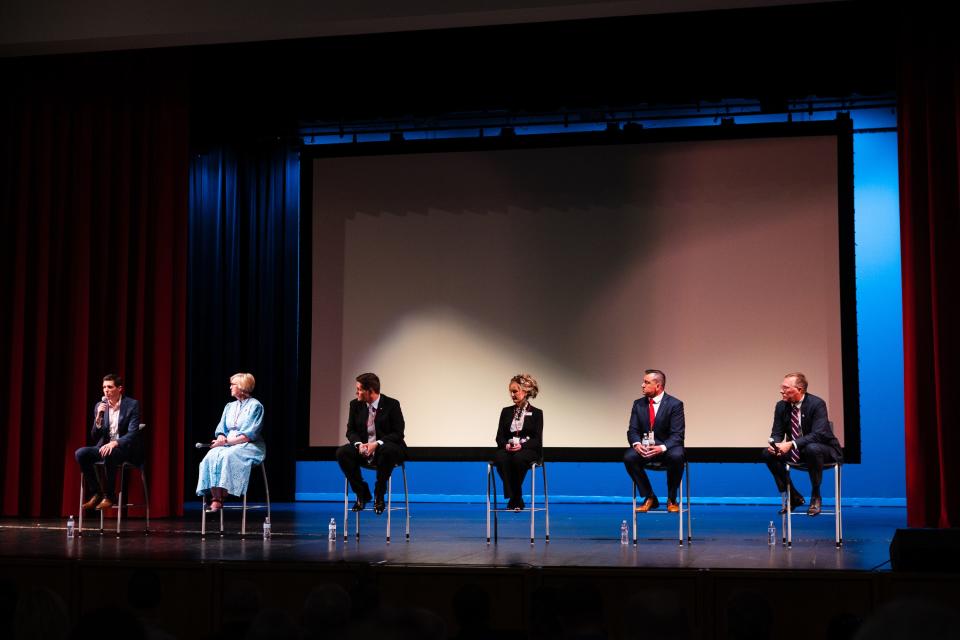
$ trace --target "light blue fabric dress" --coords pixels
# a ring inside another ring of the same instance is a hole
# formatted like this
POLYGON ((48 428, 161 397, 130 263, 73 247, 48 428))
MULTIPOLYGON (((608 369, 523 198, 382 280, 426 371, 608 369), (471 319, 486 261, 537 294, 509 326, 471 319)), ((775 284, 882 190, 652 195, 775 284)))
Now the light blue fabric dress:
POLYGON ((260 434, 264 410, 262 404, 254 398, 248 398, 243 401, 232 401, 225 406, 220 422, 215 431, 215 436, 223 435, 228 437, 245 436, 251 441, 242 444, 212 448, 200 463, 197 496, 210 495, 210 487, 222 487, 231 495, 238 496, 246 493, 252 466, 263 462, 266 452, 265 444, 260 434))

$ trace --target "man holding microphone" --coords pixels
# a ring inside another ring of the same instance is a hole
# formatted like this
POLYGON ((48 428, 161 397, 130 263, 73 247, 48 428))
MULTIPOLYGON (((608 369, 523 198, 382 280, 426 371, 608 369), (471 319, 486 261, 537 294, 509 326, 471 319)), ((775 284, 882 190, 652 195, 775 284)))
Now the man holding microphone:
POLYGON ((75 456, 82 470, 84 484, 89 496, 81 508, 102 510, 111 508, 116 500, 114 492, 116 469, 125 462, 141 464, 143 455, 143 445, 140 438, 140 409, 138 401, 123 394, 123 380, 118 374, 109 374, 103 377, 103 398, 92 407, 94 420, 90 433, 91 439, 97 444, 76 449, 75 456), (101 461, 105 462, 102 467, 95 465, 101 461))

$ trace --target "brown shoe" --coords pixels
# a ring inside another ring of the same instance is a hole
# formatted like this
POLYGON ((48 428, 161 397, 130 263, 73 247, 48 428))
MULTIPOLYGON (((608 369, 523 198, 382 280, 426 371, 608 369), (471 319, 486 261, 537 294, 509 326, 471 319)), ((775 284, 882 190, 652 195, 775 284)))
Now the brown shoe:
MULTIPOLYGON (((801 494, 797 493, 791 492, 790 499, 790 506, 792 512, 805 504, 805 500, 801 494)), ((787 512, 785 508, 782 508, 778 511, 778 515, 783 515, 787 512)))
POLYGON ((114 504, 109 498, 105 497, 95 506, 96 510, 107 510, 111 508, 114 504))
POLYGON ((680 506, 678 502, 672 500, 668 500, 667 511, 671 513, 678 513, 680 510, 680 506))
POLYGON ((98 493, 93 495, 93 496, 81 505, 81 509, 88 510, 93 509, 101 502, 104 497, 103 495, 98 493))
POLYGON ((642 504, 636 507, 636 512, 641 513, 645 513, 651 510, 656 510, 659 506, 659 502, 656 496, 648 496, 642 504))

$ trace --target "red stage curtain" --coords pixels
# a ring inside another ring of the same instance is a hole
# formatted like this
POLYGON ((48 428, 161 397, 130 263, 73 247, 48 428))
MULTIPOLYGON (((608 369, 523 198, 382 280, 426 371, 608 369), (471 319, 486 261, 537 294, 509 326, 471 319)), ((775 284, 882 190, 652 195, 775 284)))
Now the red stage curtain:
MULTIPOLYGON (((4 306, 0 328, 0 363, 6 379, 0 385, 0 407, 4 411, 2 445, 3 516, 42 516, 76 514, 79 486, 75 449, 86 444, 92 405, 101 395, 101 377, 111 371, 125 376, 125 392, 141 401, 147 431, 152 515, 182 514, 185 353, 188 143, 187 101, 173 56, 153 53, 3 61, 4 97, 0 98, 0 205, 3 222, 1 281, 4 306)), ((138 482, 132 496, 139 497, 138 482)))
POLYGON ((960 413, 956 394, 960 391, 960 313, 957 292, 960 281, 960 89, 960 48, 950 18, 942 22, 913 14, 902 22, 906 33, 901 44, 898 108, 904 332, 905 424, 908 524, 913 527, 960 527, 960 413))

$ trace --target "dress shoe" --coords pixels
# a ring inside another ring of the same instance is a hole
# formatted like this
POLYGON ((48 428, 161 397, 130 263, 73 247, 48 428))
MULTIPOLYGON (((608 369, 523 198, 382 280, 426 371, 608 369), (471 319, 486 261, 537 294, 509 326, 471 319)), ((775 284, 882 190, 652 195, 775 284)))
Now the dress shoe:
POLYGON ((382 514, 386 510, 386 506, 383 497, 377 497, 374 502, 374 512, 378 515, 382 514))
POLYGON ((646 513, 650 510, 656 510, 659 506, 659 502, 656 496, 650 496, 646 498, 642 504, 636 507, 636 512, 642 513, 646 513))
MULTIPOLYGON (((791 492, 790 501, 790 505, 791 511, 796 509, 801 506, 805 505, 805 500, 801 494, 791 492)), ((782 515, 786 513, 786 508, 781 508, 778 512, 779 515, 782 515)))
POLYGON ((93 495, 92 497, 82 504, 81 508, 85 510, 93 509, 103 500, 104 496, 98 493, 93 495))
POLYGON ((521 498, 517 498, 514 505, 513 510, 517 512, 523 511, 525 508, 525 501, 521 498))
POLYGON ((107 510, 111 508, 114 504, 114 502, 105 496, 95 507, 96 510, 107 510))
POLYGON ((822 501, 820 496, 812 496, 811 499, 811 503, 807 511, 807 516, 815 516, 820 514, 821 512, 822 501))
POLYGON ((671 513, 678 513, 680 510, 680 504, 676 501, 672 500, 668 500, 667 511, 671 513))
POLYGON ((363 511, 368 503, 370 502, 370 496, 366 496, 364 497, 358 497, 352 507, 352 511, 357 512, 363 511))

